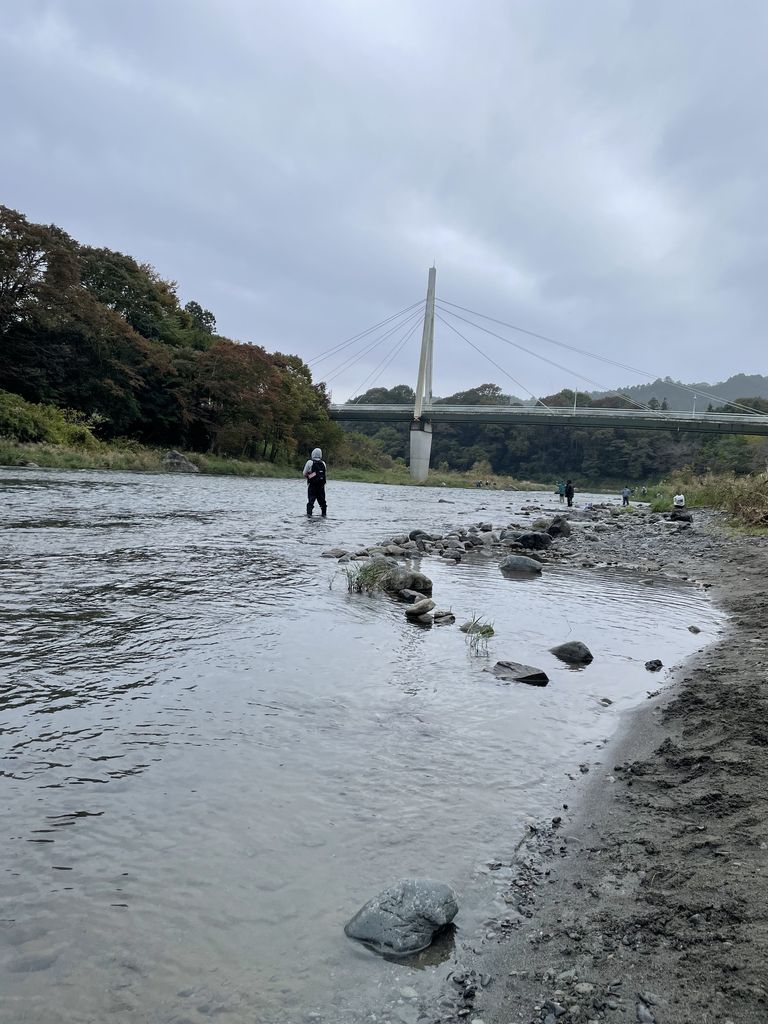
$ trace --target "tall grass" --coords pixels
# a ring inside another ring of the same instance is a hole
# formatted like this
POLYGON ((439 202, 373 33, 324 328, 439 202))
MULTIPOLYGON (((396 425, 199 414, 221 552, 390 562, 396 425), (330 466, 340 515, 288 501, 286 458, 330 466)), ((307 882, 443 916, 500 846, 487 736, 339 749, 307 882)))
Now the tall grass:
POLYGON ((669 510, 672 506, 673 496, 678 493, 684 493, 687 507, 709 507, 728 512, 735 524, 753 527, 768 527, 768 473, 763 473, 738 476, 731 474, 708 474, 696 477, 684 474, 663 483, 658 488, 658 495, 651 504, 655 511, 669 510))
POLYGON ((383 588, 392 573, 393 566, 382 559, 373 559, 353 567, 349 566, 340 570, 347 580, 347 588, 350 593, 363 593, 370 594, 383 588))

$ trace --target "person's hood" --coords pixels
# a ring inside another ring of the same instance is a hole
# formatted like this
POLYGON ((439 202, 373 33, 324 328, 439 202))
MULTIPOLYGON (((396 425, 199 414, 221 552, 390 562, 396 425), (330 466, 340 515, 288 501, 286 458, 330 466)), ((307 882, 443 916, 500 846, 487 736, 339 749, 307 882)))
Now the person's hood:
POLYGON ((314 448, 311 454, 311 460, 322 460, 322 450, 319 448, 314 448))

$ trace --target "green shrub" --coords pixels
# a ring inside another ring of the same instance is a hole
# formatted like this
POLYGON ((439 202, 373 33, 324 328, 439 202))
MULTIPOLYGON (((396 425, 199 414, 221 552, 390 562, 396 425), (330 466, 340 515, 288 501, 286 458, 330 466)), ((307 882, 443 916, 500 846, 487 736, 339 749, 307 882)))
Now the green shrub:
POLYGON ((99 447, 99 443, 80 414, 71 410, 63 410, 51 405, 30 403, 19 396, 6 391, 0 391, 0 436, 23 442, 38 442, 69 445, 76 448, 95 449, 99 447))

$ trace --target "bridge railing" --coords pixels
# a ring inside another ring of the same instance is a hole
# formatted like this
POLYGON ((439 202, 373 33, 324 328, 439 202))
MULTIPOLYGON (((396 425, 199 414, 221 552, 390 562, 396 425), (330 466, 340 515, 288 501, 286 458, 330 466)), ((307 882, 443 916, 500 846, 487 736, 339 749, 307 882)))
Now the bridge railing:
MULTIPOLYGON (((678 410, 622 409, 599 407, 556 407, 493 405, 458 405, 436 404, 423 410, 423 417, 439 419, 442 415, 449 416, 458 414, 469 419, 475 418, 487 421, 497 417, 501 419, 513 414, 534 420, 556 418, 589 418, 657 420, 670 423, 715 421, 722 423, 744 424, 745 426, 768 423, 768 415, 762 414, 682 411, 678 410)), ((346 412, 351 420, 358 417, 374 418, 377 413, 392 415, 401 413, 404 420, 412 416, 411 406, 364 404, 353 405, 335 404, 330 407, 336 418, 343 418, 346 412)))

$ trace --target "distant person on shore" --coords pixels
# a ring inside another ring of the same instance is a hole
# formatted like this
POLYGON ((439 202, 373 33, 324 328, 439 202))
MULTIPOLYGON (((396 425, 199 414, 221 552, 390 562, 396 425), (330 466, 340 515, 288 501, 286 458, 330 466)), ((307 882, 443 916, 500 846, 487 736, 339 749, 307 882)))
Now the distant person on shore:
POLYGON ((673 500, 673 504, 675 508, 685 508, 685 496, 681 493, 679 493, 674 496, 673 500))
POLYGON ((630 497, 633 491, 626 485, 621 492, 623 506, 629 506, 630 502, 630 497))
POLYGON ((565 502, 566 485, 564 481, 560 480, 556 486, 556 492, 559 497, 559 501, 561 504, 565 502))
POLYGON ((572 482, 569 478, 566 482, 564 490, 564 495, 567 501, 568 507, 572 507, 575 490, 572 482))
POLYGON ((316 500, 324 518, 327 513, 327 507, 325 494, 326 474, 326 465, 322 458, 322 451, 319 447, 312 451, 310 459, 304 465, 303 476, 307 479, 308 485, 306 515, 311 518, 316 500))

